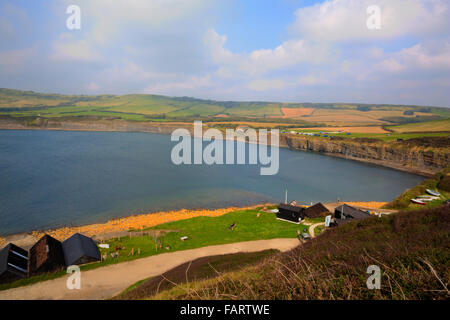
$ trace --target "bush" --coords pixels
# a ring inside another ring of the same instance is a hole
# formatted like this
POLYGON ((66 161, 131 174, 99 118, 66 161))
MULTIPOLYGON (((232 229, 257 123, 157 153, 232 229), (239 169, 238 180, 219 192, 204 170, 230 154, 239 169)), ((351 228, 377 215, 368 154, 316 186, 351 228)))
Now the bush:
POLYGON ((446 173, 448 174, 443 175, 438 185, 438 188, 441 190, 448 192, 450 192, 450 173, 446 173))

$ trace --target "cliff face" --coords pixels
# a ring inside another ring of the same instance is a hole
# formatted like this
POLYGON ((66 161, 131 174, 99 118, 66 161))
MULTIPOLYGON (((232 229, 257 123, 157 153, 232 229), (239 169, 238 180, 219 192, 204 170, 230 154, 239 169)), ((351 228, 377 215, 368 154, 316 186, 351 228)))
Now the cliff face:
POLYGON ((402 142, 384 142, 380 141, 374 142, 362 142, 349 139, 334 140, 312 137, 286 135, 282 135, 280 141, 280 146, 301 150, 319 152, 334 156, 360 161, 372 163, 396 169, 415 173, 427 176, 435 174, 450 164, 450 155, 448 148, 429 148, 417 146, 412 147, 402 142))
POLYGON ((185 128, 192 132, 192 125, 186 124, 160 124, 148 122, 132 122, 117 120, 84 119, 77 121, 60 121, 58 120, 38 118, 27 122, 21 121, 17 121, 14 119, 0 119, 0 129, 17 129, 22 130, 38 129, 51 130, 96 131, 129 132, 146 132, 153 133, 170 134, 176 129, 181 128, 185 128))

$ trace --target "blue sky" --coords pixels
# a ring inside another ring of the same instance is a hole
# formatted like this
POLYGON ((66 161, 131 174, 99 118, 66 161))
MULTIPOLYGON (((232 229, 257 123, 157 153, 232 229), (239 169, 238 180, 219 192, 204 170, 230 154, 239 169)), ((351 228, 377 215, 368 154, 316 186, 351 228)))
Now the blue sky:
POLYGON ((450 106, 450 3, 445 0, 236 0, 36 0, 0 0, 0 87, 73 94, 105 94, 147 93, 227 100, 260 100, 273 101, 382 103, 450 106), (81 30, 70 30, 66 28, 67 6, 78 5, 81 11, 81 30), (380 10, 380 29, 368 30, 367 21, 371 16, 366 9, 375 4, 380 10))

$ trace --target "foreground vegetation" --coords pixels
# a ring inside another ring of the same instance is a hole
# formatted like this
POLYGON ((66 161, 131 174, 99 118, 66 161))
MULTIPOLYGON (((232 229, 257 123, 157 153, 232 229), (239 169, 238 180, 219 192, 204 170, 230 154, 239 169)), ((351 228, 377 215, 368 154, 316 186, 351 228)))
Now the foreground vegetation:
POLYGON ((449 299, 450 270, 447 265, 450 258, 450 205, 432 209, 409 212, 403 212, 379 218, 375 217, 348 223, 342 226, 328 230, 320 236, 289 252, 273 256, 254 266, 246 267, 238 271, 221 274, 214 279, 177 284, 173 288, 144 298, 153 299, 231 299, 242 300, 255 299, 285 300, 296 299, 449 299), (369 265, 378 265, 382 273, 380 290, 369 290, 366 285, 366 281, 369 276, 366 271, 369 265))
MULTIPOLYGON (((261 211, 262 207, 252 210, 239 210, 217 217, 200 217, 163 224, 147 229, 148 235, 133 237, 128 236, 104 241, 111 247, 107 249, 100 248, 101 254, 105 256, 102 262, 94 263, 82 266, 80 270, 85 271, 108 265, 132 260, 168 252, 192 249, 208 246, 238 242, 280 238, 296 238, 298 230, 303 231, 307 226, 288 223, 277 220, 275 214, 261 211), (189 237, 183 242, 180 237, 189 237), (228 229, 234 223, 235 227, 231 230, 228 229), (118 257, 111 257, 117 252, 118 257)), ((0 285, 0 290, 12 288, 52 279, 63 276, 66 272, 62 271, 26 278, 12 283, 0 285)))
POLYGON ((115 298, 122 300, 134 300, 144 298, 172 288, 177 284, 214 278, 223 273, 240 269, 246 266, 255 264, 260 261, 279 252, 278 250, 266 250, 261 252, 239 253, 205 257, 183 264, 170 270, 159 276, 141 281, 131 286, 115 298))

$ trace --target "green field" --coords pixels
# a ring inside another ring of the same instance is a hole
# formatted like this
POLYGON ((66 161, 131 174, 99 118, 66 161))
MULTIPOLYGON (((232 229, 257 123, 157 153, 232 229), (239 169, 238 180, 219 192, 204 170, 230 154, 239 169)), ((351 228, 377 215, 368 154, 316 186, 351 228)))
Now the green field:
POLYGON ((186 97, 170 97, 146 94, 112 95, 97 95, 91 96, 50 94, 8 89, 0 89, 0 115, 12 117, 30 117, 59 118, 95 116, 101 118, 112 118, 133 121, 191 121, 196 118, 215 118, 222 120, 230 120, 244 118, 250 121, 261 121, 261 119, 272 119, 277 123, 281 119, 317 123, 337 120, 351 125, 364 122, 373 123, 400 124, 412 122, 422 122, 434 119, 450 119, 450 109, 445 108, 397 105, 377 105, 343 104, 260 102, 238 102, 205 100, 186 97), (281 108, 312 108, 320 111, 318 115, 298 117, 285 116, 281 108), (406 116, 405 112, 413 113, 406 116))
POLYGON ((389 127, 387 128, 395 132, 401 133, 424 132, 450 132, 450 119, 444 119, 446 120, 441 120, 419 123, 414 123, 389 127))
MULTIPOLYGON (((255 209, 234 211, 219 217, 200 217, 163 224, 147 230, 165 230, 164 234, 157 239, 158 245, 153 236, 125 237, 105 242, 110 245, 110 249, 100 249, 102 254, 108 253, 108 258, 101 262, 89 264, 81 267, 81 270, 86 270, 163 253, 197 248, 207 246, 247 241, 280 238, 296 238, 298 230, 303 231, 307 226, 294 224, 277 220, 275 213, 266 213, 255 209), (119 258, 112 258, 110 254, 115 251, 116 246, 124 249, 119 250, 119 258), (228 230, 229 225, 236 223, 234 230, 228 230), (185 236, 189 238, 185 241, 181 241, 180 238, 185 236), (168 251, 165 246, 171 247, 168 251)), ((62 276, 66 273, 62 271, 54 273, 42 275, 24 279, 8 284, 0 285, 0 290, 26 285, 62 276)), ((310 222, 319 221, 315 219, 310 222)))

